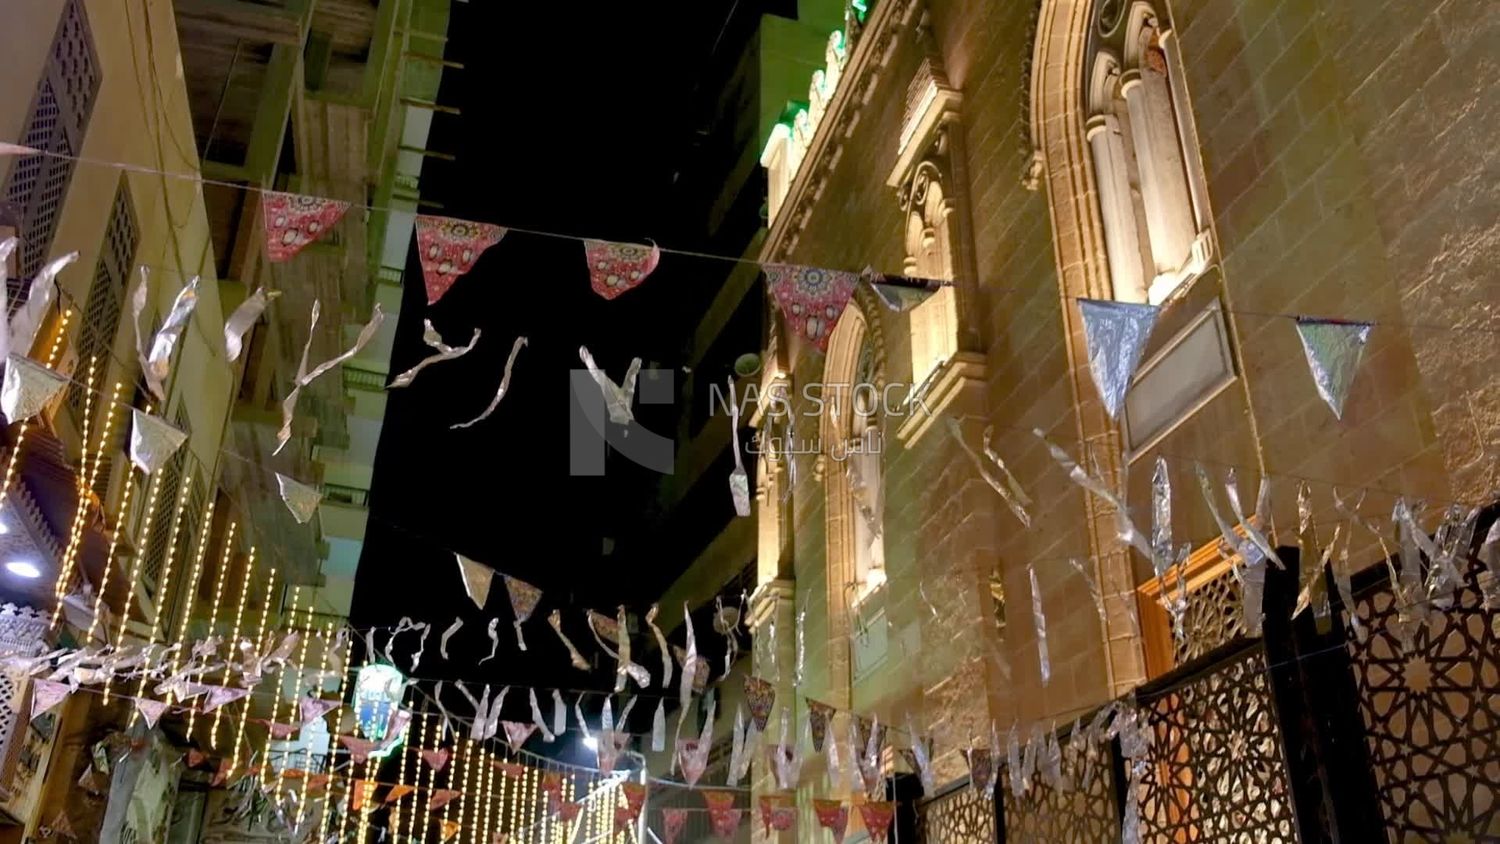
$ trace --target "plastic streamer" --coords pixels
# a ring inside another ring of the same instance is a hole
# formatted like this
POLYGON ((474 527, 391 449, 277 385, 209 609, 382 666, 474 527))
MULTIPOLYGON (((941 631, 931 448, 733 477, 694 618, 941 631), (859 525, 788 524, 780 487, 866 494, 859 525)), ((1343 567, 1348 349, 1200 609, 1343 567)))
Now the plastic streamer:
POLYGON ((662 671, 661 688, 670 688, 673 672, 673 663, 668 642, 663 632, 655 622, 659 612, 659 604, 652 604, 645 616, 645 623, 652 632, 661 653, 662 671))
POLYGON ((412 384, 423 369, 435 364, 460 358, 472 351, 481 337, 481 330, 475 327, 470 342, 465 346, 454 347, 447 344, 433 326, 431 320, 424 319, 423 343, 437 352, 421 360, 416 365, 400 374, 389 384, 387 388, 403 388, 412 384))
POLYGON ((587 348, 581 346, 579 352, 580 358, 592 378, 601 389, 610 421, 616 424, 627 426, 634 421, 632 407, 641 361, 638 357, 632 360, 621 383, 617 385, 604 373, 598 368, 587 348))
POLYGON ((984 457, 974 451, 964 438, 958 421, 951 417, 945 419, 950 433, 977 468, 983 478, 1002 499, 1025 528, 1031 527, 1031 518, 1027 509, 1032 503, 1013 474, 991 445, 993 427, 988 427, 984 430, 982 445, 984 457))
POLYGON ((197 305, 199 277, 195 275, 178 294, 168 315, 153 339, 142 369, 142 375, 150 391, 159 399, 165 399, 165 382, 169 372, 172 354, 197 305))
POLYGON ((514 364, 521 349, 529 344, 526 336, 518 336, 514 342, 505 364, 501 382, 495 396, 485 410, 477 417, 469 421, 452 425, 449 429, 458 429, 470 427, 487 418, 495 411, 501 401, 508 392, 514 364))
POLYGON ((1037 640, 1041 681, 1044 688, 1050 681, 1051 668, 1047 642, 1046 621, 1041 594, 1034 566, 1029 564, 1027 568, 1030 585, 1034 627, 1037 640))
POLYGON ((572 666, 576 669, 586 671, 590 669, 589 663, 585 660, 571 641, 562 630, 561 610, 554 609, 548 616, 548 622, 569 653, 572 666))
POLYGON ((453 622, 443 633, 440 638, 439 648, 441 656, 445 661, 449 659, 448 648, 448 644, 452 636, 460 630, 464 623, 461 617, 456 616, 453 622))
POLYGON ((368 344, 384 320, 384 313, 378 301, 374 306, 371 318, 361 329, 353 345, 339 355, 320 364, 310 371, 306 368, 320 313, 320 301, 315 299, 312 308, 308 337, 304 346, 293 387, 283 402, 282 425, 277 434, 278 445, 272 454, 279 454, 291 437, 291 428, 300 391, 317 378, 356 355, 368 344))
POLYGON ((224 336, 227 361, 232 363, 237 360, 243 350, 244 337, 258 321, 271 300, 281 295, 279 291, 267 291, 264 287, 260 287, 236 308, 224 323, 224 336))
POLYGON ((492 648, 488 656, 480 659, 477 664, 481 664, 494 658, 497 653, 499 644, 498 629, 499 618, 492 618, 487 627, 487 634, 492 644, 492 648))

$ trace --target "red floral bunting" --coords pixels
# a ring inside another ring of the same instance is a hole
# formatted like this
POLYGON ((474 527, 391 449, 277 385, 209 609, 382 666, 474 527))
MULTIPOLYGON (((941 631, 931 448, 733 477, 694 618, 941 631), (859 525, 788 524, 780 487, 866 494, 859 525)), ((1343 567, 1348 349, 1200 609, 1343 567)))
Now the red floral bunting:
POLYGON ((849 817, 849 808, 840 801, 832 800, 814 799, 813 804, 814 812, 820 826, 829 830, 832 834, 835 844, 841 844, 846 834, 849 817))
POLYGON ((655 245, 648 247, 640 245, 585 239, 584 245, 593 291, 607 299, 612 299, 642 283, 658 265, 660 258, 660 249, 655 245))
POLYGON ((868 802, 859 805, 858 809, 864 825, 872 841, 886 842, 889 829, 893 821, 895 808, 892 802, 868 802))
POLYGON ((776 697, 774 684, 753 676, 745 676, 745 693, 755 727, 763 734, 766 730, 776 697))
POLYGON ((831 333, 853 294, 859 276, 855 273, 792 265, 766 264, 763 268, 767 276, 770 289, 790 329, 813 344, 820 352, 825 351, 831 333))
POLYGON ((261 200, 269 261, 284 262, 290 260, 307 246, 323 237, 329 229, 337 223, 350 207, 349 203, 323 198, 286 193, 266 192, 261 200))
POLYGON ((416 234, 420 258, 429 305, 436 303, 451 287, 459 277, 469 272, 482 253, 502 239, 507 230, 491 224, 477 223, 452 218, 422 215, 416 218, 416 234))

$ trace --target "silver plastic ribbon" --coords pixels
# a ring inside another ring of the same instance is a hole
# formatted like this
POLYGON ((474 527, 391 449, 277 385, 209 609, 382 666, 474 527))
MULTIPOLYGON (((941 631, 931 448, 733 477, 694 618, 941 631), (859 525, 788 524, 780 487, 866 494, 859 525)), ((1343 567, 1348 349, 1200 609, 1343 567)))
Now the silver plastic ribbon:
POLYGON ((298 524, 307 524, 317 511, 323 497, 320 490, 297 481, 278 472, 275 475, 280 496, 298 524))
POLYGON ((481 658, 476 664, 482 664, 494 658, 498 652, 499 640, 497 629, 499 621, 499 618, 492 618, 487 627, 487 634, 490 639, 492 646, 490 653, 485 657, 481 658))
POLYGON ((31 282, 27 298, 10 319, 10 347, 23 355, 29 353, 39 331, 56 298, 57 292, 56 276, 65 268, 77 260, 80 254, 75 251, 53 260, 42 267, 31 282))
POLYGON ((589 670, 590 666, 561 628, 562 623, 560 610, 555 609, 548 615, 548 622, 568 651, 572 666, 576 669, 584 671, 589 670))
POLYGON ((983 435, 982 444, 984 457, 975 451, 964 438, 958 421, 948 416, 945 420, 950 433, 976 467, 985 481, 1002 499, 1025 528, 1030 528, 1031 518, 1027 508, 1033 504, 1008 467, 991 445, 993 427, 987 427, 983 435))
POLYGON ((1039 661, 1041 682, 1044 687, 1050 682, 1051 667, 1047 643, 1046 620, 1041 594, 1034 566, 1029 564, 1027 568, 1030 585, 1034 627, 1039 655, 1039 661))
POLYGON ((1159 312, 1155 305, 1100 300, 1078 299, 1078 307, 1082 319, 1088 352, 1090 372, 1105 408, 1112 419, 1118 419, 1127 393, 1159 312))
POLYGON ((384 319, 384 313, 378 301, 374 306, 371 318, 361 329, 353 345, 342 353, 308 371, 307 366, 311 347, 320 315, 320 301, 315 299, 312 309, 308 336, 300 360, 297 375, 292 388, 283 402, 283 423, 277 434, 278 445, 272 454, 278 454, 290 439, 293 419, 300 391, 322 375, 358 354, 373 338, 384 319))
POLYGON ((588 372, 601 389, 610 421, 616 424, 628 426, 634 421, 632 407, 641 361, 640 357, 633 359, 621 383, 617 385, 604 373, 598 368, 586 347, 580 347, 579 356, 588 372))
POLYGON ((443 633, 440 638, 439 648, 441 657, 446 661, 449 659, 448 646, 451 637, 461 629, 463 625, 463 621, 461 617, 455 617, 454 621, 443 633))
POLYGON ((729 380, 729 396, 731 431, 735 465, 728 481, 736 514, 740 517, 747 517, 751 515, 750 495, 748 474, 743 463, 738 431, 740 414, 735 392, 734 380, 732 376, 729 380))
POLYGON ((1359 365, 1362 354, 1373 327, 1373 323, 1317 319, 1298 317, 1296 326, 1317 391, 1338 419, 1342 419, 1342 410, 1359 365))
POLYGON ((470 421, 451 425, 449 429, 458 429, 470 427, 487 418, 495 411, 501 401, 508 392, 514 365, 521 349, 529 344, 526 336, 519 336, 514 342, 505 364, 502 379, 495 396, 485 410, 478 416, 470 421))
POLYGON ((662 671, 661 688, 670 688, 673 672, 673 661, 667 640, 663 632, 655 622, 659 612, 659 604, 653 604, 645 616, 645 623, 652 632, 661 653, 662 671))
POLYGON ((556 737, 552 730, 549 729, 542 716, 535 689, 533 688, 528 690, 530 712, 534 723, 538 730, 542 733, 544 741, 550 743, 554 741, 556 737))
POLYGON ((58 396, 70 382, 68 378, 20 354, 10 354, 6 360, 6 370, 0 386, 0 408, 9 423, 13 424, 30 418, 39 413, 58 396))
POLYGON ((468 354, 475 347, 481 336, 481 329, 475 328, 469 343, 465 346, 454 347, 447 344, 433 326, 430 320, 424 319, 423 343, 436 350, 436 354, 428 356, 411 368, 398 375, 388 386, 392 388, 403 388, 411 385, 421 371, 431 365, 456 359, 468 354))
POLYGON ((200 279, 195 275, 179 292, 168 315, 152 340, 144 365, 142 374, 150 391, 159 399, 166 399, 165 383, 170 370, 171 357, 198 303, 198 286, 200 279))
POLYGON ((132 407, 133 422, 130 443, 130 457, 133 464, 149 476, 158 469, 186 442, 188 435, 159 418, 132 407))
POLYGON ((237 360, 243 350, 244 337, 258 321, 271 300, 281 295, 279 291, 269 291, 261 287, 248 297, 234 310, 224 326, 224 337, 227 360, 232 363, 237 360))

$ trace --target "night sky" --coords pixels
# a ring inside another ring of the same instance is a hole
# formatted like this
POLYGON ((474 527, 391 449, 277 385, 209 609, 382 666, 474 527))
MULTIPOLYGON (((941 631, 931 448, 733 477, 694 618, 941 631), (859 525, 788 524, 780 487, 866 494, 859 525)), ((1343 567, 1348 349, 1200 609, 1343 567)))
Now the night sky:
MULTIPOLYGON (((507 684, 607 689, 613 664, 591 676, 573 670, 544 617, 562 606, 569 635, 587 656, 598 652, 581 618, 587 606, 612 616, 620 603, 641 613, 679 573, 653 555, 653 543, 666 540, 644 528, 656 477, 610 456, 605 478, 569 477, 569 376, 583 344, 616 382, 634 355, 659 368, 682 367, 690 334, 729 267, 721 262, 667 255, 647 283, 609 302, 591 292, 580 241, 511 231, 435 306, 427 308, 415 255, 410 256, 391 372, 407 369, 431 351, 420 342, 423 317, 430 318, 451 345, 465 344, 476 326, 484 333, 474 353, 428 369, 409 389, 392 391, 375 467, 370 514, 353 606, 354 626, 388 625, 405 615, 435 627, 419 673, 507 684), (477 611, 464 593, 452 552, 457 551, 536 585, 546 593, 527 630, 528 653, 516 651, 506 593, 498 576, 485 612, 477 611), (530 338, 516 363, 510 391, 492 418, 464 431, 448 427, 476 416, 493 397, 514 338, 530 338), (457 613, 466 618, 445 665, 436 655, 437 637, 457 613), (500 618, 501 655, 480 668, 474 661, 490 649, 484 630, 489 618, 500 618), (604 537, 615 539, 615 554, 603 555, 604 537)), ((769 4, 747 0, 698 0, 676 4, 454 3, 447 57, 467 67, 446 72, 439 102, 462 108, 462 117, 437 115, 428 148, 458 156, 456 164, 430 159, 423 174, 423 196, 443 206, 423 211, 513 227, 682 248, 702 248, 702 210, 686 199, 684 169, 705 168, 703 148, 721 77, 743 49, 746 34, 769 4)), ((671 432, 681 408, 637 408, 637 417, 654 430, 671 432)), ((524 697, 510 700, 506 718, 524 718, 524 697)), ((725 484, 715 483, 721 508, 732 507, 725 484)), ((635 638, 640 656, 650 634, 635 638)))

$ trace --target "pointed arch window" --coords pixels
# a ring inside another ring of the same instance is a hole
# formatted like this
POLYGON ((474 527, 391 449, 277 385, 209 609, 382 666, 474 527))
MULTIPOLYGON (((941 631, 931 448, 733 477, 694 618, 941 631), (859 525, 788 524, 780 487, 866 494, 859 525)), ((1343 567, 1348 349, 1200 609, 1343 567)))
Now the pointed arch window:
POLYGON ((1087 136, 1097 176, 1099 203, 1115 299, 1162 304, 1208 268, 1211 255, 1205 185, 1183 79, 1181 54, 1163 10, 1147 0, 1136 0, 1126 13, 1123 2, 1101 2, 1096 13, 1095 48, 1085 81, 1087 136))

